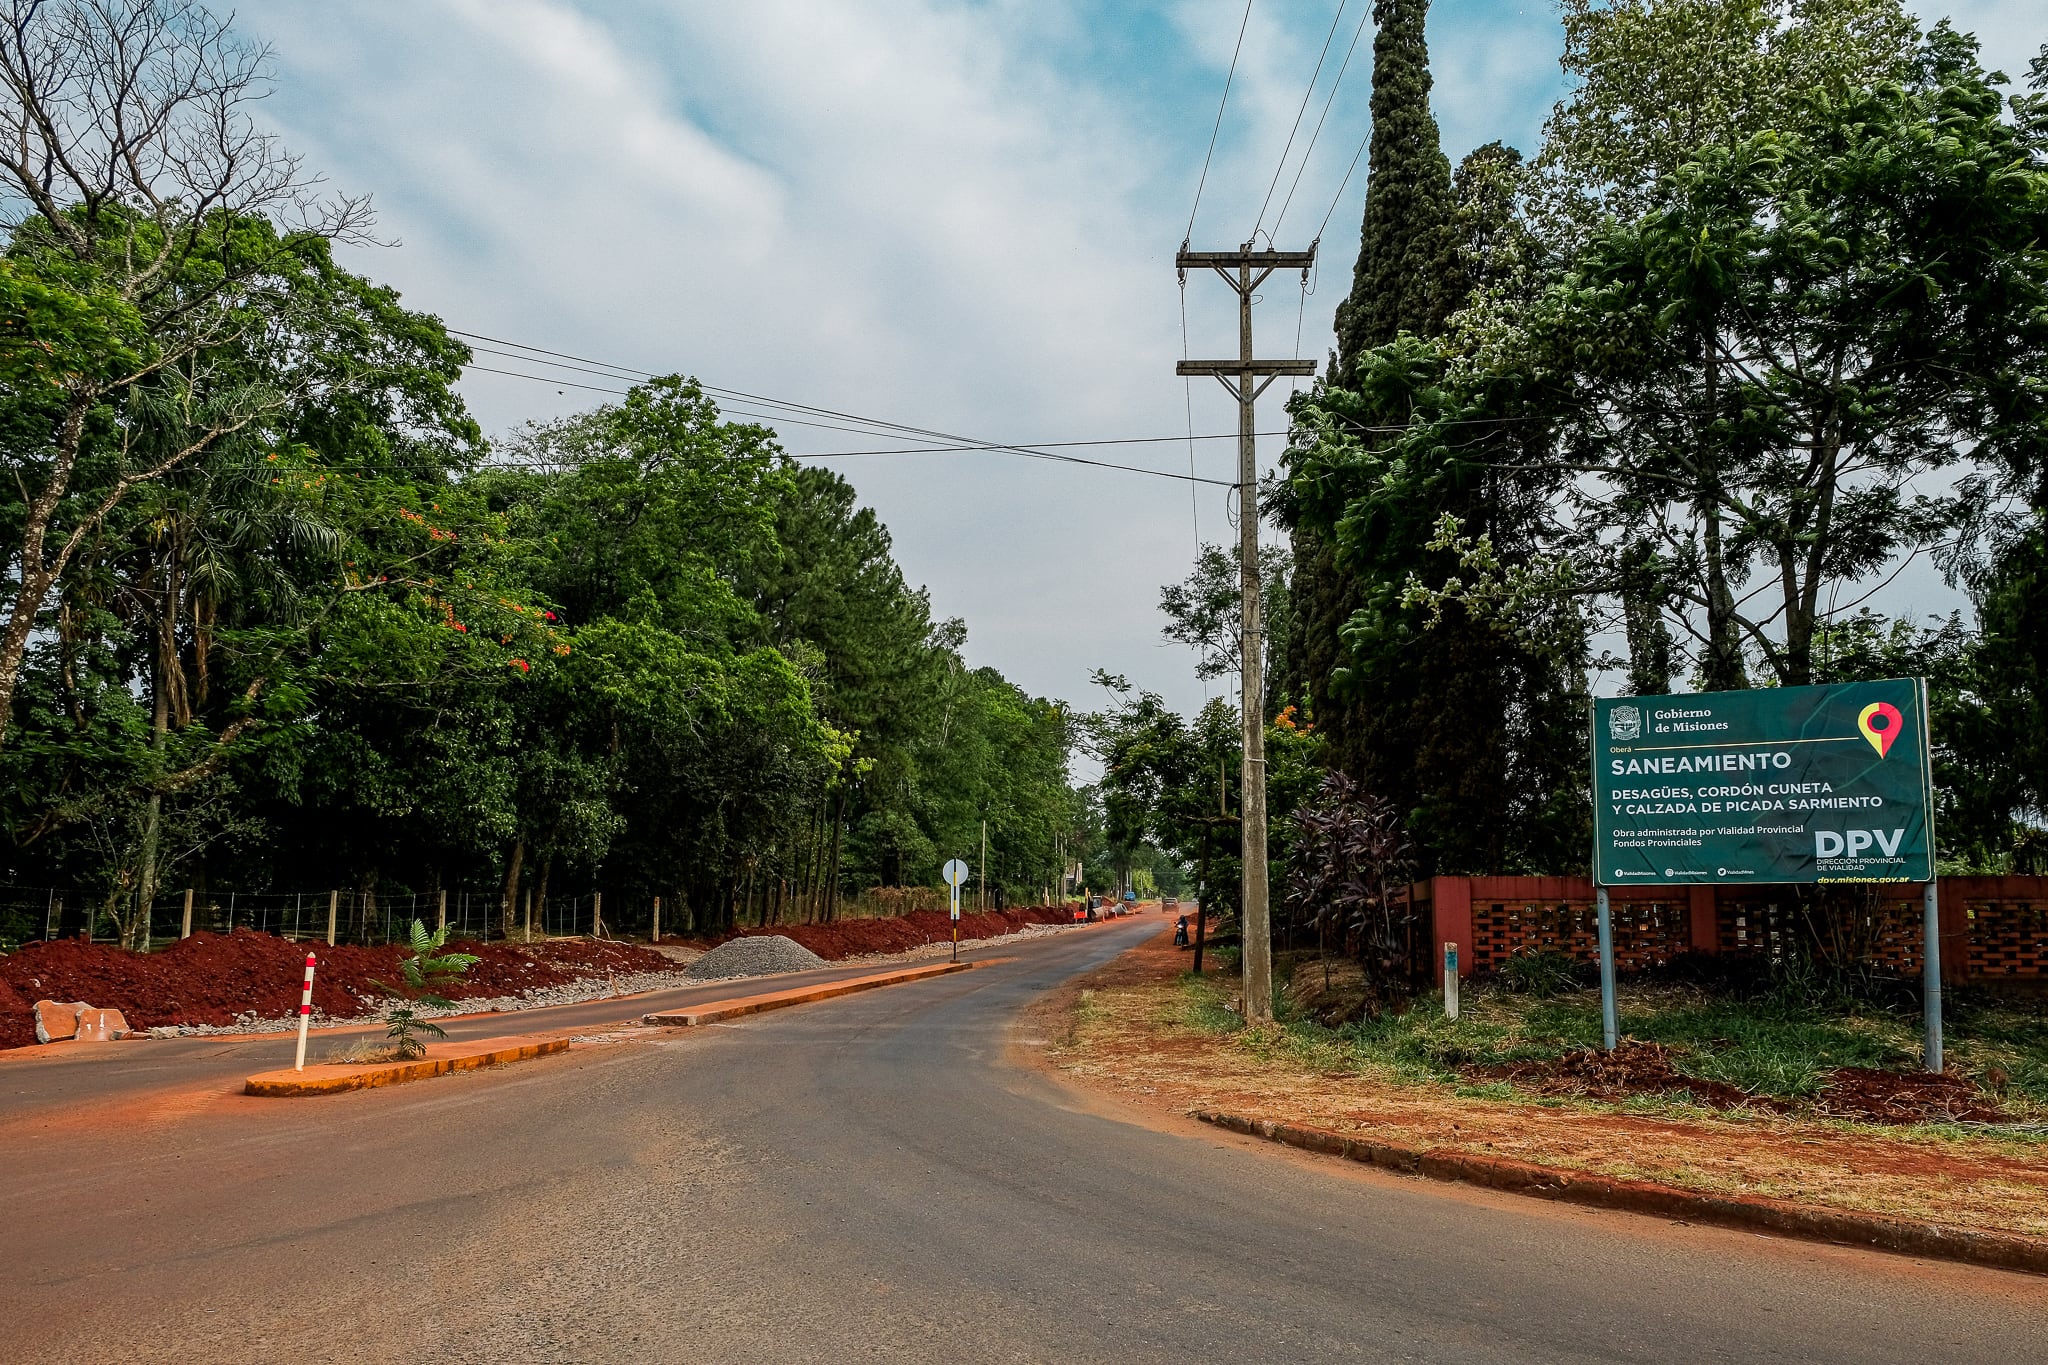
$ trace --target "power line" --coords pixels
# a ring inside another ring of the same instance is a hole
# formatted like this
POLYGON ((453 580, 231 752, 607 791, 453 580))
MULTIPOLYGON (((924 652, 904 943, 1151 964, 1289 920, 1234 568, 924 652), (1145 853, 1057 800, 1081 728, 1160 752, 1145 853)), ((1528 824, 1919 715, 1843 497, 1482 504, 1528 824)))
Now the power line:
POLYGON ((1320 136, 1321 131, 1332 107, 1366 23, 1370 20, 1372 11, 1368 7, 1362 14, 1346 54, 1331 88, 1325 105, 1290 189, 1275 222, 1274 233, 1278 234, 1320 136))
MULTIPOLYGON (((1024 457, 1142 474, 1165 479, 1233 488, 1234 483, 1136 466, 1063 454, 1029 445, 980 441, 930 429, 904 427, 898 424, 834 413, 876 426, 891 426, 903 431, 946 440, 954 444, 923 448, 927 452, 971 452, 1012 453, 1024 457)), ((542 383, 622 395, 624 391, 485 366, 471 365, 465 368, 542 383)), ((902 439, 887 431, 870 431, 842 425, 802 420, 782 414, 759 414, 741 411, 740 416, 764 416, 774 421, 796 425, 902 439)), ((797 456, 810 459, 841 458, 857 455, 919 453, 912 450, 893 449, 873 451, 821 452, 797 456)), ((1051 444, 1068 445, 1127 444, 1163 440, 1180 440, 1184 437, 1160 437, 1122 441, 1110 440, 1051 444)), ((494 463, 509 467, 547 467, 555 461, 503 461, 494 463)), ((782 400, 761 400, 808 411, 831 413, 831 410, 786 403, 782 400)), ((500 341, 502 345, 524 346, 520 343, 500 341)), ((1204 437, 1201 439, 1229 439, 1225 437, 1204 437)), ((541 352, 546 354, 567 355, 559 352, 541 352)), ((523 348, 539 352, 543 348, 523 348)))
POLYGON ((1192 231, 1220 127, 1245 33, 1247 28, 1253 0, 1246 0, 1240 27, 1212 131, 1202 170, 1184 238, 1184 243, 1191 241, 1192 231))
MULTIPOLYGON (((1295 119, 1258 215, 1250 237, 1255 238, 1263 224, 1264 213, 1269 206, 1279 178, 1284 173, 1285 165, 1308 103, 1310 99, 1345 9, 1349 0, 1340 0, 1330 28, 1295 119)), ((1305 151, 1304 166, 1307 155, 1305 151)))
MULTIPOLYGON (((1216 434, 1158 436, 1045 442, 1041 441, 1016 443, 1034 449, 1048 449, 1151 444, 1168 442, 1238 440, 1238 432, 1216 434)), ((983 450, 990 447, 982 443, 957 443, 951 444, 869 450, 856 450, 800 453, 799 458, 816 458, 828 456, 881 455, 983 450)), ((1284 430, 1255 433, 1260 436, 1284 436, 1290 434, 1284 430)))
POLYGON ((1314 240, 1319 242, 1336 210, 1341 201, 1342 195, 1369 143, 1372 133, 1370 128, 1361 140, 1349 166, 1318 229, 1314 240))

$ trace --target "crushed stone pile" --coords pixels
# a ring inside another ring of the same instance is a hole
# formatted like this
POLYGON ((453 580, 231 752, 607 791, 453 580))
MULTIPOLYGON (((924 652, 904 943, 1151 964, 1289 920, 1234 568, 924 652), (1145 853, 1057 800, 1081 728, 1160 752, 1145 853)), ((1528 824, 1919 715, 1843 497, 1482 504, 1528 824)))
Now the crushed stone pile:
MULTIPOLYGON (((947 913, 920 911, 897 917, 835 920, 831 923, 783 926, 766 932, 782 934, 829 961, 876 953, 896 953, 931 943, 950 941, 953 926, 947 913)), ((1071 924, 1071 906, 1019 908, 964 914, 958 926, 961 942, 1006 936, 1038 924, 1071 924)), ((746 935, 757 935, 763 931, 745 930, 746 935)))
POLYGON ((807 970, 827 966, 825 960, 788 937, 779 935, 750 935, 730 940, 702 956, 681 974, 692 980, 719 980, 807 970))

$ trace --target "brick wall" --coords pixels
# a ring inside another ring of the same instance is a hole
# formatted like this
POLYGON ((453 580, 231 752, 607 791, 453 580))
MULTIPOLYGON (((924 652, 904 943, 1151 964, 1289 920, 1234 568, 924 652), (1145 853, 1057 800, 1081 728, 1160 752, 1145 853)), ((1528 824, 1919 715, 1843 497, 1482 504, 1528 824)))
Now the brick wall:
MULTIPOLYGON (((1427 976, 1448 942, 1459 944, 1461 975, 1495 971, 1512 955, 1549 949, 1585 961, 1598 960, 1594 889, 1585 878, 1507 877, 1437 877, 1408 888, 1408 904, 1421 921, 1434 926, 1435 956, 1420 964, 1427 976)), ((1630 888, 1610 894, 1618 969, 1629 971, 1660 964, 1688 951, 1785 957, 1808 939, 1804 913, 1788 888, 1630 888)), ((1943 878, 1939 887, 1943 980, 2048 979, 2048 877, 1943 878)), ((1899 976, 1915 976, 1922 970, 1922 888, 1918 885, 1888 885, 1854 889, 1821 928, 1841 951, 1899 976)))

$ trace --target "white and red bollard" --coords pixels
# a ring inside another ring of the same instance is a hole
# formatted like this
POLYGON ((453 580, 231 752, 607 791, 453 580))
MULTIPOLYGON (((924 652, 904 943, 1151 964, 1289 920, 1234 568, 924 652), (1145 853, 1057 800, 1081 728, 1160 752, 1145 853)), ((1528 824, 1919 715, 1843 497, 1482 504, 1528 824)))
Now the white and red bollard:
POLYGON ((295 1070, 303 1070, 307 1045, 316 955, 310 952, 306 958, 299 1024, 295 1070))

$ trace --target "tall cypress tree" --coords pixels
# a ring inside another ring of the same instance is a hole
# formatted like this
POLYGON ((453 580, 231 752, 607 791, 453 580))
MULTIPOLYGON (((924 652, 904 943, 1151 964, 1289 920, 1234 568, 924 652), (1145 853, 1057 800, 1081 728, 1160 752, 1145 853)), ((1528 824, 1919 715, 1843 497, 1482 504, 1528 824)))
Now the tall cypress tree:
POLYGON ((1456 247, 1451 234, 1453 207, 1451 172, 1428 101, 1432 85, 1425 31, 1428 0, 1377 0, 1372 98, 1372 132, 1361 240, 1351 292, 1336 310, 1339 382, 1350 383, 1358 352, 1393 340, 1402 330, 1426 337, 1436 335, 1451 310, 1443 275, 1456 247))
MULTIPOLYGON (((1429 0, 1376 0, 1372 111, 1372 131, 1361 240, 1351 291, 1336 311, 1337 354, 1330 381, 1347 387, 1354 383, 1356 358, 1361 351, 1393 340, 1402 331, 1433 337, 1457 302, 1447 297, 1444 278, 1456 256, 1450 170, 1428 102, 1432 85, 1424 27, 1429 0)), ((1298 518, 1284 502, 1277 510, 1292 523, 1294 616, 1276 673, 1296 686, 1327 739, 1336 765, 1357 775, 1364 728, 1356 697, 1332 692, 1332 676, 1347 663, 1337 630, 1362 606, 1357 584, 1338 568, 1327 536, 1298 518)))
MULTIPOLYGON (((1429 629, 1399 599, 1410 571, 1436 581, 1457 570, 1425 547, 1438 514, 1448 512, 1508 550, 1525 543, 1541 493, 1507 470, 1524 463, 1512 433, 1497 433, 1429 471, 1411 471, 1399 496, 1362 489, 1293 489, 1296 609, 1289 672, 1300 680, 1334 763, 1402 809, 1424 872, 1553 871, 1572 864, 1578 813, 1556 761, 1575 762, 1576 681, 1569 664, 1527 650, 1456 608, 1429 629)), ((1475 291, 1510 284, 1521 231, 1514 206, 1520 156, 1500 143, 1477 149, 1453 178, 1430 110, 1424 0, 1378 0, 1371 167, 1353 289, 1336 314, 1338 350, 1330 385, 1300 401, 1348 425, 1399 425, 1444 358, 1432 343, 1475 291)))

